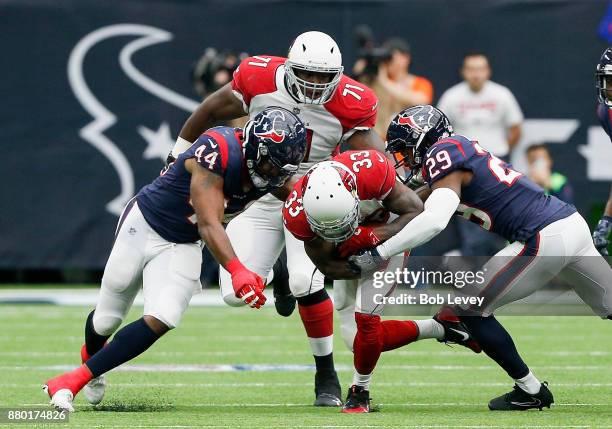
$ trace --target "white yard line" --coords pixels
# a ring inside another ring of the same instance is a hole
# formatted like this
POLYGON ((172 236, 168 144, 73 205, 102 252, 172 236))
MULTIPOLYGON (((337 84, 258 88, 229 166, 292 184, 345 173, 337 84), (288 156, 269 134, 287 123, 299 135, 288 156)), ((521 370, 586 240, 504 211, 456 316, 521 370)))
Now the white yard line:
MULTIPOLYGON (((248 353, 241 351, 201 351, 179 352, 154 352, 147 352, 147 356, 172 357, 195 356, 220 356, 218 357, 243 355, 248 353)), ((393 356, 412 356, 416 357, 427 356, 427 357, 436 356, 444 357, 451 356, 455 357, 462 356, 477 356, 473 352, 456 350, 442 351, 419 351, 395 350, 391 352, 393 356)), ((528 355, 548 356, 561 357, 565 356, 572 357, 578 357, 587 356, 591 357, 606 356, 612 356, 612 351, 531 351, 528 355)), ((15 357, 63 357, 78 356, 78 351, 66 352, 38 352, 22 351, 16 352, 4 351, 0 351, 0 356, 15 357)), ((309 355, 308 351, 276 350, 274 355, 294 356, 309 355)), ((270 350, 257 350, 248 352, 249 355, 270 355, 270 350)), ((334 351, 334 355, 351 356, 353 353, 347 350, 334 351)), ((78 337, 68 337, 75 340, 78 337)))
MULTIPOLYGON (((491 428, 522 429, 610 429, 612 426, 572 425, 514 425, 510 426, 504 425, 404 425, 371 425, 359 424, 359 426, 354 425, 299 425, 293 424, 285 426, 267 424, 264 426, 256 426, 252 424, 242 425, 159 425, 138 425, 130 424, 129 428, 194 428, 227 429, 244 428, 251 429, 259 427, 269 429, 355 429, 356 427, 370 429, 370 428, 409 429, 487 429, 491 428)), ((80 426, 71 424, 70 428, 125 428, 125 425, 118 426, 108 425, 93 425, 89 424, 80 426)))
MULTIPOLYGON (((283 407, 292 408, 299 407, 310 408, 313 406, 309 403, 201 403, 180 405, 180 404, 157 404, 151 404, 157 407, 163 407, 183 409, 184 408, 210 408, 214 407, 221 408, 278 408, 283 407)), ((399 403, 377 403, 375 404, 382 407, 389 406, 412 407, 447 407, 451 406, 460 407, 484 407, 482 402, 469 403, 459 402, 445 402, 431 403, 409 402, 401 402, 399 403)), ((607 407, 612 405, 612 403, 555 403, 552 407, 578 407, 601 406, 607 407)), ((32 406, 48 406, 49 402, 41 403, 23 403, 18 405, 23 407, 32 406)), ((8 406, 9 404, 0 403, 2 407, 8 406)))
MULTIPOLYGON (((117 383, 111 382, 112 387, 121 388, 133 388, 137 389, 144 388, 230 388, 289 387, 312 386, 311 382, 301 383, 277 382, 261 382, 207 383, 117 383)), ((459 387, 466 386, 464 382, 374 382, 373 387, 459 387)), ((612 382, 610 383, 554 383, 553 387, 589 388, 612 387, 612 382)), ((20 383, 0 383, 0 387, 29 389, 41 387, 41 384, 30 383, 26 384, 20 383)), ((475 383, 470 383, 470 386, 487 387, 507 387, 512 384, 509 382, 477 382, 475 383)))
MULTIPOLYGON (((240 372, 245 371, 264 372, 291 371, 310 371, 314 370, 314 365, 304 364, 129 364, 118 367, 114 371, 121 372, 168 372, 172 373, 183 372, 240 372)), ((424 370, 449 371, 499 371, 498 366, 492 365, 387 365, 380 367, 386 370, 409 370, 413 371, 424 370)), ((5 365, 0 366, 0 371, 67 371, 75 368, 76 364, 59 364, 57 365, 19 365, 15 366, 5 365)), ((531 369, 553 371, 609 371, 609 365, 552 365, 548 366, 533 366, 531 369)), ((352 371, 352 366, 346 365, 337 365, 336 370, 341 371, 352 371)))

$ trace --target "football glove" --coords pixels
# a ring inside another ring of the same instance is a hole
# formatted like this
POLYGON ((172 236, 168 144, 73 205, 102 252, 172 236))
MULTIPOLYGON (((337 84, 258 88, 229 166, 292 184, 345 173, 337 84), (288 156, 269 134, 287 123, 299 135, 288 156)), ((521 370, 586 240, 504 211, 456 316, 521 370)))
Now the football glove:
POLYGON ((604 216, 599 222, 596 228, 593 233, 593 241, 596 248, 602 256, 608 256, 608 252, 607 248, 609 243, 608 238, 609 234, 612 229, 612 216, 604 216))
POLYGON ((422 176, 422 172, 420 169, 418 172, 411 177, 407 184, 410 189, 415 190, 425 185, 425 182, 422 176))
POLYGON ((232 284, 235 294, 235 296, 243 301, 252 308, 259 308, 265 304, 266 298, 263 292, 265 286, 260 276, 244 267, 237 258, 236 258, 227 264, 227 269, 231 274, 232 284))
POLYGON ((339 254, 341 258, 345 258, 356 253, 361 250, 377 246, 381 241, 376 235, 373 227, 359 226, 350 238, 339 245, 338 248, 339 254))
POLYGON ((361 273, 365 273, 379 270, 383 268, 387 265, 387 260, 383 259, 375 248, 349 257, 349 262, 351 266, 359 269, 361 273))

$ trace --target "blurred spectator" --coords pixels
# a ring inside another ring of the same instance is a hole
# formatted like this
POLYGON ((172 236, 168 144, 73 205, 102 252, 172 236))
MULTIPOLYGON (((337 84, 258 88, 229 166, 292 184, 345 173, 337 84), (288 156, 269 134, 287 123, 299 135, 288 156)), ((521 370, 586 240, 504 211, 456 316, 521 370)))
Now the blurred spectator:
MULTIPOLYGON (((509 89, 490 80, 491 70, 488 59, 483 53, 471 53, 465 56, 461 72, 464 81, 446 90, 441 96, 438 106, 450 119, 456 133, 478 140, 481 145, 495 155, 507 160, 512 149, 519 141, 523 115, 517 102, 509 89)), ((457 226, 461 245, 460 250, 463 256, 493 256, 506 245, 505 240, 498 235, 487 231, 475 224, 464 219, 457 219, 457 226)))
POLYGON ((412 75, 409 71, 412 60, 410 47, 407 42, 399 38, 393 38, 386 41, 381 48, 371 50, 370 61, 362 59, 355 64, 354 71, 359 75, 359 68, 377 62, 376 76, 370 76, 370 79, 362 79, 363 82, 371 86, 379 99, 378 118, 375 129, 384 138, 389 123, 395 114, 408 107, 420 104, 430 104, 433 99, 433 87, 430 81, 423 77, 412 75))
POLYGON ((526 152, 527 159, 529 168, 528 173, 529 178, 543 188, 547 194, 554 196, 568 203, 573 204, 573 192, 566 176, 558 172, 552 170, 553 164, 553 160, 547 147, 543 144, 536 144, 529 147, 526 152))
MULTIPOLYGON (((204 98, 232 80, 233 73, 243 59, 249 56, 243 52, 239 54, 229 51, 218 52, 215 48, 208 47, 194 65, 191 75, 194 88, 200 97, 204 98)), ((236 119, 220 125, 226 125, 236 127, 243 127, 248 118, 246 115, 242 118, 236 119)))
POLYGON ((490 80, 491 70, 488 59, 483 53, 471 53, 465 56, 461 72, 464 81, 450 88, 442 94, 438 106, 450 119, 457 134, 461 134, 476 139, 486 149, 495 155, 507 160, 510 153, 517 144, 521 134, 521 124, 523 120, 523 114, 515 98, 509 89, 490 80))

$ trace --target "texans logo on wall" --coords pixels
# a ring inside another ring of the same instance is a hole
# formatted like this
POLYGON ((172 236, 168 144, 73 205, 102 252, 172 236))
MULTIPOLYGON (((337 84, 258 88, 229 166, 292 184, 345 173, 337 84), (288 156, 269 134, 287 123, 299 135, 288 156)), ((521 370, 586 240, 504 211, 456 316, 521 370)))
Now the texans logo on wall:
MULTIPOLYGON (((188 113, 192 112, 199 103, 176 92, 156 81, 134 65, 133 57, 137 52, 153 45, 173 40, 172 34, 159 28, 136 24, 120 24, 102 27, 88 34, 77 43, 70 55, 68 65, 68 79, 75 96, 84 109, 93 117, 92 121, 79 130, 79 136, 106 157, 119 178, 120 186, 116 196, 106 204, 106 210, 118 216, 127 202, 135 193, 135 179, 133 169, 122 147, 126 142, 114 141, 108 132, 118 121, 116 114, 100 100, 88 83, 85 73, 88 57, 92 56, 95 49, 110 39, 139 36, 129 41, 120 51, 118 58, 120 67, 131 82, 162 102, 166 103, 188 113)), ((142 153, 142 159, 165 159, 177 136, 172 133, 167 122, 163 121, 156 130, 140 124, 136 127, 137 135, 147 143, 142 153)))

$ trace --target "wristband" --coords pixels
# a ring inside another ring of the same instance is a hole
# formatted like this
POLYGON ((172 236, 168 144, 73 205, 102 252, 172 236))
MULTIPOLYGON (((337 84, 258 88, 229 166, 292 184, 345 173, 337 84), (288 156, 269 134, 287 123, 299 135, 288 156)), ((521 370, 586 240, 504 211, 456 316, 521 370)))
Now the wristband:
POLYGON ((239 257, 235 257, 226 263, 225 269, 231 274, 238 273, 236 272, 243 271, 248 271, 246 267, 245 267, 238 258, 239 257))
POLYGON ((179 136, 176 141, 175 145, 172 149, 171 153, 174 158, 178 158, 179 155, 191 147, 192 143, 185 139, 179 136))

